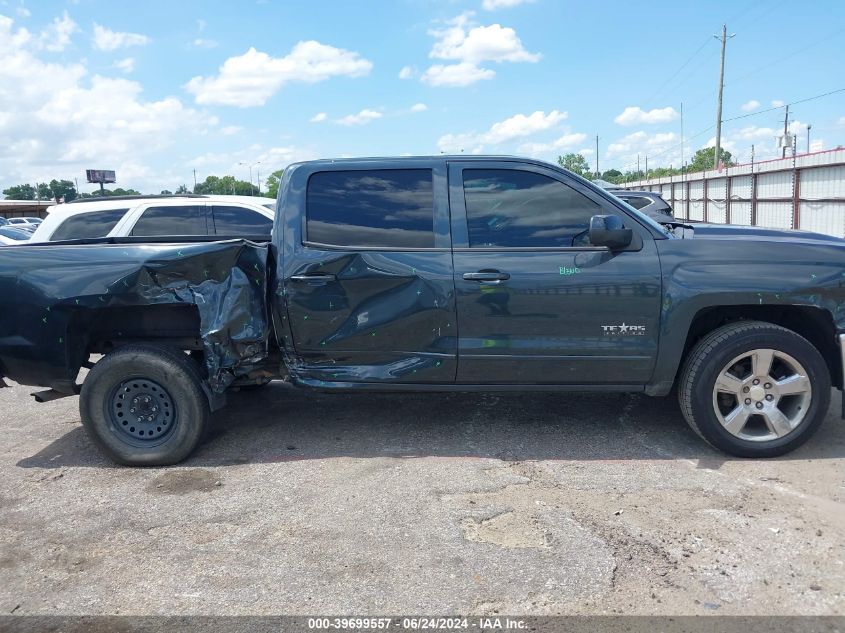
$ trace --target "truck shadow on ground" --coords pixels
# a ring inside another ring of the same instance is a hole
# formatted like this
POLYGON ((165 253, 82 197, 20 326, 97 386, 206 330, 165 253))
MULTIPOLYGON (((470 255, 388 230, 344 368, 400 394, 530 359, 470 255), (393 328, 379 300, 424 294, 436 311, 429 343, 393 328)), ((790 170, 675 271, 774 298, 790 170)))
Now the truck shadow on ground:
MULTIPOLYGON (((563 393, 500 394, 487 393, 329 394, 299 390, 279 382, 255 391, 230 393, 228 406, 214 414, 208 439, 181 465, 211 467, 250 463, 270 463, 343 457, 366 458, 385 457, 408 458, 420 457, 489 458, 511 461, 542 460, 624 461, 631 460, 694 459, 699 468, 716 468, 733 459, 709 447, 688 428, 673 397, 658 398, 629 394, 563 393)), ((55 468, 73 466, 109 467, 114 465, 97 451, 80 426, 76 427, 32 456, 16 462, 21 468, 55 468)), ((840 396, 834 391, 831 408, 823 427, 805 446, 779 459, 823 459, 845 457, 845 439, 838 416, 840 396)))

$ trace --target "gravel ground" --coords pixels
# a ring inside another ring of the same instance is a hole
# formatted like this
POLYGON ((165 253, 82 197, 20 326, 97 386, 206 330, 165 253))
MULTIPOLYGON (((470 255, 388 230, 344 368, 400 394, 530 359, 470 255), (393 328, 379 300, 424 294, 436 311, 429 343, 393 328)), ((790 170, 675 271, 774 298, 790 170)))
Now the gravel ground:
POLYGON ((845 428, 837 415, 841 397, 835 391, 830 414, 820 432, 799 451, 777 460, 755 461, 730 458, 707 447, 684 424, 674 400, 615 394, 445 394, 393 395, 315 394, 275 383, 257 392, 231 394, 229 407, 215 414, 212 436, 187 463, 168 469, 117 468, 98 454, 80 426, 76 397, 37 405, 23 386, 0 390, 0 589, 0 613, 33 614, 491 614, 845 614, 845 428))

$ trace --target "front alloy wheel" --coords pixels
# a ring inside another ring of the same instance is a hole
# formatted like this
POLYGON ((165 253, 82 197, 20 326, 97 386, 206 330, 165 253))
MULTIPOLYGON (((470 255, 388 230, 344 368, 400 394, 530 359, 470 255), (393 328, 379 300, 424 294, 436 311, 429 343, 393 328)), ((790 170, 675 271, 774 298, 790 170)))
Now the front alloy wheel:
POLYGON ((750 441, 763 442, 784 437, 797 428, 805 419, 812 400, 812 387, 806 370, 796 359, 782 351, 764 348, 752 350, 737 356, 725 365, 716 380, 713 391, 713 406, 719 420, 726 430, 738 438, 750 441))
POLYGON ((771 457, 784 454, 800 446, 819 428, 827 412, 830 399, 831 381, 827 364, 817 348, 800 334, 775 324, 757 321, 737 321, 723 326, 707 334, 690 350, 678 381, 678 397, 684 417, 695 432, 712 445, 730 454, 741 457, 771 457))

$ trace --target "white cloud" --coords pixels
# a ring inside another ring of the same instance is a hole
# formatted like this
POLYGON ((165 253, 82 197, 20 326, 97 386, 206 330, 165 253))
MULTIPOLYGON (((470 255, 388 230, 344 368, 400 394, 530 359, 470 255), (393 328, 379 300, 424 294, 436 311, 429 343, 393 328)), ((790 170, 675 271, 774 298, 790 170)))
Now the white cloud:
POLYGON ((250 47, 243 55, 228 58, 220 67, 218 76, 192 78, 184 87, 195 96, 196 102, 202 104, 221 104, 242 107, 262 106, 285 84, 292 82, 315 83, 337 76, 359 77, 369 73, 373 65, 356 52, 341 49, 312 40, 298 42, 287 56, 276 58, 250 47))
POLYGON ((31 12, 25 7, 21 5, 16 8, 16 13, 18 17, 23 18, 27 18, 31 16, 31 12))
POLYGON ((312 123, 317 123, 321 122, 326 121, 328 117, 326 112, 319 112, 310 119, 308 120, 312 123))
POLYGON ((60 52, 65 50, 71 43, 71 37, 75 32, 80 31, 78 25, 71 19, 66 10, 60 18, 55 18, 51 24, 44 30, 40 33, 41 46, 47 50, 53 52, 60 52))
POLYGON ((199 155, 186 161, 187 167, 198 169, 198 181, 205 178, 199 172, 205 174, 210 173, 236 175, 244 180, 248 180, 248 174, 244 174, 245 168, 243 163, 254 164, 260 161, 260 166, 254 167, 256 183, 260 171, 262 183, 273 172, 283 168, 294 162, 316 158, 317 154, 313 150, 289 146, 281 146, 265 148, 262 144, 252 144, 230 152, 210 152, 199 155))
POLYGON ((535 1, 533 0, 483 0, 482 6, 485 10, 492 11, 504 8, 509 8, 535 1))
POLYGON ((244 129, 242 126, 234 125, 228 125, 230 126, 225 126, 220 129, 220 131, 223 135, 230 136, 236 134, 244 129))
MULTIPOLYGON (((442 135, 438 141, 438 148, 442 151, 453 153, 467 150, 478 153, 487 145, 500 145, 517 138, 523 138, 552 128, 556 126, 568 117, 567 113, 554 110, 547 114, 542 111, 537 111, 529 115, 518 114, 493 124, 488 131, 478 134, 474 133, 452 134, 442 135)), ((574 135, 580 137, 576 142, 581 142, 585 139, 585 135, 574 135)))
MULTIPOLYGON (((627 135, 608 145, 603 155, 608 161, 612 161, 621 170, 632 169, 636 167, 638 154, 641 160, 641 168, 645 167, 645 159, 647 155, 650 167, 671 165, 680 166, 681 144, 680 135, 673 132, 659 132, 651 134, 641 130, 627 135)), ((684 158, 689 159, 689 155, 684 158)))
POLYGON ((122 71, 127 74, 133 72, 135 67, 135 61, 133 57, 128 57, 117 61, 114 63, 114 67, 122 71))
POLYGON ((136 33, 114 31, 108 28, 95 23, 94 26, 94 36, 92 41, 94 48, 104 51, 113 51, 121 48, 146 45, 151 40, 148 36, 136 33))
MULTIPOLYGON (((587 135, 583 133, 568 133, 548 143, 527 143, 520 146, 518 150, 519 154, 525 154, 536 157, 543 156, 553 152, 571 149, 575 146, 583 142, 587 139, 587 135)), ((585 153, 583 149, 580 153, 585 153)), ((587 153, 592 153, 591 149, 587 153)))
POLYGON ((761 106, 760 102, 753 99, 741 105, 741 110, 746 112, 750 112, 755 110, 761 106))
POLYGON ((356 114, 350 114, 336 120, 336 123, 347 126, 365 125, 375 120, 382 118, 382 113, 368 109, 364 109, 356 114))
POLYGON ((442 153, 453 154, 463 153, 480 154, 484 149, 483 145, 478 144, 478 136, 473 134, 447 134, 440 137, 437 142, 438 151, 442 153))
POLYGON ((495 70, 480 68, 473 64, 467 62, 463 63, 446 65, 433 65, 427 69, 421 78, 423 82, 433 86, 461 87, 469 85, 478 81, 492 79, 495 75, 495 70))
MULTIPOLYGON (((743 128, 736 132, 732 133, 731 138, 748 141, 757 141, 765 139, 774 139, 777 133, 773 128, 767 127, 749 126, 743 128)), ((713 137, 713 145, 715 145, 715 137, 713 137)))
POLYGON ((771 103, 771 107, 783 107, 785 104, 785 102, 781 100, 772 100, 771 103))
POLYGON ((415 113, 423 112, 427 110, 428 108, 426 104, 422 103, 416 103, 410 108, 410 112, 415 113))
POLYGON ((495 76, 495 71, 481 66, 485 62, 535 63, 541 58, 541 54, 528 52, 524 47, 514 29, 496 24, 485 26, 472 23, 473 12, 467 12, 447 21, 445 28, 433 29, 428 33, 437 39, 429 54, 430 58, 456 62, 452 64, 435 64, 428 68, 421 78, 424 82, 437 86, 466 86, 481 80, 490 79, 495 76))
POLYGON ((569 113, 553 110, 548 115, 541 111, 536 111, 530 115, 517 114, 503 121, 494 123, 484 136, 483 141, 490 144, 499 144, 514 138, 528 136, 552 128, 567 118, 569 113))
POLYGON ((438 39, 430 53, 430 57, 438 59, 453 60, 478 64, 486 61, 503 62, 538 62, 541 56, 525 50, 521 41, 513 29, 496 24, 485 26, 477 26, 467 29, 469 25, 468 16, 464 15, 454 19, 446 29, 431 31, 438 39))
POLYGON ((841 126, 845 126, 845 116, 844 116, 840 118, 839 119, 837 123, 837 124, 841 126))
POLYGON ((202 48, 207 49, 216 48, 219 44, 216 40, 204 38, 197 38, 193 40, 192 45, 196 48, 202 48))
POLYGON ((416 69, 411 66, 404 66, 400 71, 398 77, 404 80, 413 78, 417 73, 416 69))
MULTIPOLYGON (((141 84, 124 78, 89 77, 85 66, 79 63, 55 63, 46 61, 37 55, 42 49, 41 40, 22 28, 16 29, 11 18, 0 16, 0 83, 0 101, 3 105, 0 122, 0 177, 5 185, 62 177, 71 178, 89 168, 100 165, 118 170, 121 186, 143 186, 144 179, 156 176, 142 161, 172 147, 177 142, 188 143, 194 134, 202 134, 218 125, 214 116, 185 106, 177 97, 166 97, 156 100, 144 99, 141 84)), ((151 185, 161 190, 160 182, 151 185)))
POLYGON ((655 108, 649 111, 645 111, 639 107, 635 106, 630 106, 625 108, 623 112, 614 119, 617 124, 627 126, 641 124, 652 124, 669 122, 679 117, 678 112, 672 107, 667 107, 660 109, 655 108))
MULTIPOLYGON (((752 144, 754 148, 755 161, 781 157, 782 151, 778 144, 778 139, 783 133, 783 127, 751 126, 746 126, 741 128, 729 130, 723 134, 722 146, 732 153, 734 160, 738 159, 742 162, 750 162, 752 144)), ((788 131, 797 138, 797 144, 800 152, 804 152, 806 148, 806 136, 807 124, 799 120, 789 122, 788 131)), ((708 139, 703 147, 712 148, 715 144, 715 136, 708 139)))

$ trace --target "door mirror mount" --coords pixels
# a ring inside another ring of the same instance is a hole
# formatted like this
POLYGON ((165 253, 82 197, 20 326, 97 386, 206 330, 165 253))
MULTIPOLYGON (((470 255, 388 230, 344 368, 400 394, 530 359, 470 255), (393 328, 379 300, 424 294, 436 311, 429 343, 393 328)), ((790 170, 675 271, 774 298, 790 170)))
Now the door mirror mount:
POLYGON ((630 228, 625 228, 621 218, 615 215, 593 215, 590 222, 589 235, 590 243, 594 246, 604 246, 612 250, 619 250, 628 247, 631 243, 633 239, 633 230, 630 228))

